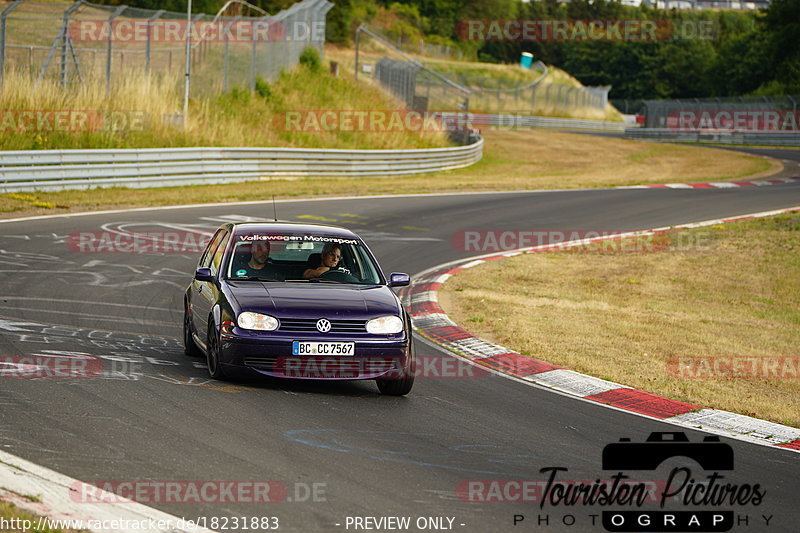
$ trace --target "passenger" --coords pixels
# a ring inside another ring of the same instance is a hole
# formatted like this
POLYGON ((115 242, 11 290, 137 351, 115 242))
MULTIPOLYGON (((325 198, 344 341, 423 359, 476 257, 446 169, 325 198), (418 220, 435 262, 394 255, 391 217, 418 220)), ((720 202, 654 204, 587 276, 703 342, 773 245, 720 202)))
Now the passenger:
POLYGON ((331 270, 337 270, 349 274, 349 270, 339 266, 342 256, 342 248, 340 244, 332 243, 326 243, 324 246, 320 255, 320 264, 315 267, 311 265, 303 272, 302 277, 305 279, 316 278, 331 270))

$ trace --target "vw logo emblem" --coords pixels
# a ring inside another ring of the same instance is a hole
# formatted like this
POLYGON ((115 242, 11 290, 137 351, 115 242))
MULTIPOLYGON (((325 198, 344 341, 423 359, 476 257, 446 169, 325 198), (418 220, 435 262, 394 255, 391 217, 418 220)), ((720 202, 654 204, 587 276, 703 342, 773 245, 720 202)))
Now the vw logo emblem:
POLYGON ((329 320, 323 318, 323 319, 318 320, 316 323, 316 328, 317 328, 319 332, 325 333, 330 331, 331 329, 331 324, 329 320))

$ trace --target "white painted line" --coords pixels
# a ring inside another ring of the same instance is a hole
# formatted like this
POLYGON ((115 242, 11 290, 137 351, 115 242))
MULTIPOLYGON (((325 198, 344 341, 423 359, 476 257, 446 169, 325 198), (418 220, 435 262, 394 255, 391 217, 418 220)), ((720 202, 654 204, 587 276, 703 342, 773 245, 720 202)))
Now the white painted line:
POLYGON ((432 278, 428 281, 435 283, 443 283, 449 279, 452 275, 453 274, 447 273, 432 278))
POLYGON ((485 261, 480 259, 476 259, 476 260, 469 262, 465 264, 461 265, 461 268, 468 269, 466 268, 471 268, 475 266, 479 265, 485 262, 485 261))
MULTIPOLYGON (((317 197, 282 199, 275 200, 275 203, 297 203, 351 200, 386 199, 405 198, 438 197, 481 195, 512 195, 521 193, 538 194, 573 191, 595 191, 603 189, 550 189, 546 190, 489 191, 478 191, 447 193, 424 193, 399 195, 393 194, 331 197, 317 197)), ((43 215, 5 219, 0 219, 0 224, 14 222, 83 216, 114 214, 199 208, 207 208, 248 205, 272 205, 273 200, 259 200, 257 201, 248 201, 190 204, 152 207, 130 208, 125 209, 92 211, 43 215)))
POLYGON ((710 185, 716 188, 724 189, 725 188, 737 188, 741 186, 737 184, 729 182, 711 182, 710 185))
POLYGON ((673 183, 669 184, 666 184, 666 187, 672 189, 690 189, 695 188, 691 186, 691 185, 679 183, 673 183))
MULTIPOLYGON (((118 503, 122 498, 112 494, 107 494, 106 503, 85 503, 73 500, 74 493, 70 488, 79 481, 49 469, 37 465, 0 450, 0 496, 22 509, 38 515, 58 520, 72 519, 83 520, 87 527, 94 521, 106 521, 106 525, 119 524, 123 521, 135 521, 149 526, 149 520, 171 524, 171 527, 161 529, 146 527, 137 531, 159 532, 169 533, 179 531, 196 533, 212 531, 204 528, 178 528, 181 524, 180 518, 129 500, 118 503), (39 501, 33 501, 23 496, 35 496, 39 501)), ((109 528, 88 528, 91 532, 102 533, 129 533, 134 528, 109 528)), ((95 494, 99 496, 104 492, 99 490, 95 494)))

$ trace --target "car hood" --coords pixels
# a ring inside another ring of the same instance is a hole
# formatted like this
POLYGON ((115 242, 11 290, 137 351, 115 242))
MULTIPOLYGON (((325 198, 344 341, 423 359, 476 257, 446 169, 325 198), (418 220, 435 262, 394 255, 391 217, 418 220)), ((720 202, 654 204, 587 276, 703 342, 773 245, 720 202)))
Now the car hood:
POLYGON ((391 289, 385 286, 346 285, 314 283, 237 282, 229 284, 231 294, 238 304, 241 310, 260 312, 280 317, 311 318, 324 317, 353 318, 370 318, 385 314, 401 314, 398 301, 391 289))

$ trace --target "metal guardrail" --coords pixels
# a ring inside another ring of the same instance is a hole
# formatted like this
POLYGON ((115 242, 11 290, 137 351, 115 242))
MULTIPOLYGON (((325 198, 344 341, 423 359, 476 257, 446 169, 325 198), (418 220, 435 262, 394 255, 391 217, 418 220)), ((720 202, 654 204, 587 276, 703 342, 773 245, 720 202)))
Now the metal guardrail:
POLYGON ((748 145, 787 146, 800 147, 800 131, 768 131, 704 130, 681 130, 665 128, 627 128, 624 133, 626 138, 667 142, 681 142, 748 145))
POLYGON ((621 122, 602 121, 577 119, 516 115, 494 114, 478 114, 470 113, 472 125, 478 127, 482 125, 513 128, 518 127, 550 128, 554 129, 575 130, 612 131, 625 132, 625 124, 621 122))
POLYGON ((402 150, 360 150, 281 148, 202 148, 12 151, 0 152, 0 192, 46 191, 103 187, 126 187, 137 188, 242 182, 246 181, 308 177, 334 177, 399 176, 466 167, 482 158, 483 140, 479 139, 472 144, 449 148, 402 150))

